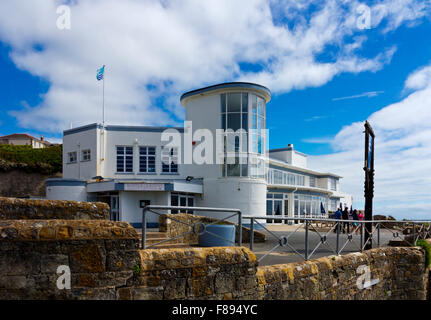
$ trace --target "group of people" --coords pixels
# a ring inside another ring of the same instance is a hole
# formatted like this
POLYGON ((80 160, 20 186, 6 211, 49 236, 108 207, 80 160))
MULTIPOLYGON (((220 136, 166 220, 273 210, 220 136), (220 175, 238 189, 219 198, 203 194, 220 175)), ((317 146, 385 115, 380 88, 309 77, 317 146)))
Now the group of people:
MULTIPOLYGON (((359 211, 355 209, 350 214, 348 209, 346 206, 343 211, 341 208, 338 208, 336 212, 333 214, 333 218, 335 219, 350 220, 350 216, 351 216, 353 221, 359 221, 363 220, 364 216, 364 214, 360 209, 359 211)), ((350 224, 352 224, 352 234, 354 231, 357 235, 359 233, 360 227, 358 222, 352 222, 352 223, 344 221, 341 226, 341 229, 344 234, 347 230, 348 235, 350 232, 350 224)), ((335 227, 334 229, 334 233, 338 232, 337 231, 335 227)))

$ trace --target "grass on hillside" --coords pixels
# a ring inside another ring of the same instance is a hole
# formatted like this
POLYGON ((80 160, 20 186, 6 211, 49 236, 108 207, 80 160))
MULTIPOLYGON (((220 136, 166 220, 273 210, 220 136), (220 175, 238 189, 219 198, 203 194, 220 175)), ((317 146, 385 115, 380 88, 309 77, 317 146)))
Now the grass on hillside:
POLYGON ((17 169, 22 168, 28 171, 48 173, 50 174, 60 172, 62 171, 62 145, 38 149, 34 149, 30 146, 0 145, 0 159, 2 163, 3 171, 8 171, 8 169, 17 169))

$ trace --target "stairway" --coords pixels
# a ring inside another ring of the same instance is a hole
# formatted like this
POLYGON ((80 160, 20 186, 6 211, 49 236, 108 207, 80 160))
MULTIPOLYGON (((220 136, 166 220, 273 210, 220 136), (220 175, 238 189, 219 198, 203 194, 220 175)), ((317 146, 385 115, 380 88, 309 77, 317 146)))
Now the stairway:
MULTIPOLYGON (((147 231, 146 236, 146 245, 148 246, 159 242, 168 239, 168 236, 166 232, 152 231, 147 231)), ((174 240, 165 242, 157 245, 153 247, 150 249, 181 248, 186 247, 190 247, 190 245, 185 243, 178 242, 171 242, 174 241, 179 241, 182 239, 176 239, 174 240)), ((142 236, 142 231, 138 231, 138 232, 141 238, 142 236)))

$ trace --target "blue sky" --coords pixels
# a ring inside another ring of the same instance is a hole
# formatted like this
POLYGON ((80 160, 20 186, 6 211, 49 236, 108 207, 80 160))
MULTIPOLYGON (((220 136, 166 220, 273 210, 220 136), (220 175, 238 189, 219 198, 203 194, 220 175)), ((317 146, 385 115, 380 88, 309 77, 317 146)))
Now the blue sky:
POLYGON ((381 212, 401 216, 413 210, 417 217, 431 217, 431 181, 430 166, 426 158, 431 152, 427 139, 431 140, 431 114, 427 98, 431 85, 431 2, 410 0, 350 1, 265 1, 261 0, 245 1, 123 1, 103 0, 70 2, 71 29, 58 29, 58 6, 67 2, 54 0, 22 1, 1 1, 0 11, 0 134, 24 132, 58 141, 71 122, 75 126, 101 121, 101 84, 95 80, 97 68, 106 63, 106 106, 107 122, 113 124, 156 125, 178 125, 183 121, 184 111, 179 102, 180 93, 204 86, 227 81, 250 81, 265 85, 271 89, 273 96, 267 107, 267 126, 270 130, 270 147, 277 148, 293 143, 296 149, 309 154, 309 165, 316 169, 329 171, 343 175, 342 190, 354 195, 355 205, 362 206, 362 123, 368 119, 376 129, 376 167, 377 173, 376 208, 381 212), (365 4, 369 7, 370 17, 369 29, 358 28, 359 8, 365 4))

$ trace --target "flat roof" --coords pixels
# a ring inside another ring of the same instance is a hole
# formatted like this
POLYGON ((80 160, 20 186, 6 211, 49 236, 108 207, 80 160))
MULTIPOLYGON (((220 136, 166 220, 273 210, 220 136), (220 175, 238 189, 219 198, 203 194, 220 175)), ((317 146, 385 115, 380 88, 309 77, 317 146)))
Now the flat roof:
POLYGON ((179 98, 182 105, 184 100, 193 96, 207 93, 220 90, 227 89, 251 89, 259 92, 265 96, 266 102, 269 102, 271 98, 271 91, 266 87, 258 84, 246 82, 226 82, 228 83, 223 83, 209 86, 198 89, 193 90, 185 93, 179 98))
MULTIPOLYGON (((184 132, 184 127, 171 127, 149 126, 137 126, 115 125, 105 125, 105 131, 117 131, 140 132, 162 132, 167 129, 174 129, 180 132, 184 132)), ((63 131, 63 136, 65 136, 76 133, 94 129, 99 128, 100 130, 103 126, 97 123, 91 124, 66 130, 63 131)))
POLYGON ((338 175, 326 172, 320 172, 306 168, 298 167, 279 160, 273 158, 269 158, 269 164, 280 167, 293 170, 296 171, 318 176, 321 177, 334 177, 340 179, 344 177, 338 175))

